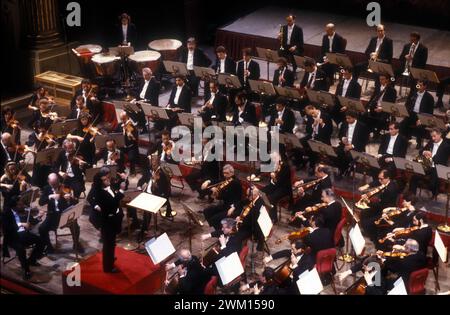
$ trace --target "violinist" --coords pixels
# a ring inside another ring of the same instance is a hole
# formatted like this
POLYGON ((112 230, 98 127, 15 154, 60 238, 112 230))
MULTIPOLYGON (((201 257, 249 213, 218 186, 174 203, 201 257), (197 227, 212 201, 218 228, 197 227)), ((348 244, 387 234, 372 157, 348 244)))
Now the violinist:
POLYGON ((17 153, 19 152, 17 150, 18 146, 14 144, 13 139, 11 134, 7 132, 3 133, 2 132, 0 143, 1 143, 0 152, 0 175, 3 175, 6 164, 11 161, 16 162, 18 162, 23 159, 22 155, 17 153))
POLYGON ((40 266, 38 261, 42 256, 44 248, 44 243, 39 236, 31 232, 31 226, 37 224, 37 220, 29 216, 25 208, 25 204, 20 200, 19 196, 15 196, 14 198, 10 199, 2 214, 2 226, 4 235, 3 246, 8 247, 8 246, 14 249, 19 259, 23 273, 23 279, 27 281, 32 277, 30 266, 40 266), (30 256, 27 258, 26 248, 33 245, 33 249, 30 256))
POLYGON ((45 87, 44 87, 40 85, 36 85, 35 88, 35 90, 30 100, 28 107, 29 110, 38 111, 39 109, 39 100, 40 100, 47 97, 48 95, 48 91, 46 91, 45 87))
POLYGON ((106 142, 106 147, 98 151, 98 157, 97 161, 102 160, 104 161, 104 165, 106 165, 110 166, 115 165, 117 166, 117 171, 122 174, 125 170, 125 165, 124 156, 122 152, 117 147, 116 141, 113 139, 108 139, 106 142))
POLYGON ((1 130, 2 134, 6 132, 11 134, 14 142, 16 144, 20 144, 21 129, 19 121, 14 118, 15 114, 14 110, 10 107, 7 106, 2 109, 1 123, 1 130))
POLYGON ((317 252, 325 249, 334 248, 333 235, 329 229, 325 227, 324 222, 323 216, 320 214, 314 214, 309 219, 309 226, 311 229, 310 233, 304 237, 303 241, 311 250, 311 254, 314 261, 315 262, 317 252))
POLYGON ((128 159, 130 163, 130 175, 134 176, 136 171, 135 169, 137 161, 139 157, 138 136, 138 130, 135 123, 131 120, 126 112, 122 111, 120 114, 120 118, 121 122, 118 127, 117 132, 122 132, 124 136, 125 140, 125 146, 122 151, 126 154, 128 159))
POLYGON ((15 162, 11 161, 12 162, 8 162, 5 168, 5 174, 2 175, 0 179, 0 187, 4 201, 4 207, 9 201, 9 200, 15 196, 18 196, 21 192, 25 191, 30 187, 29 182, 31 181, 29 175, 23 171, 19 171, 18 166, 15 162))
POLYGON ((95 137, 99 132, 97 128, 92 126, 92 118, 90 114, 86 112, 82 112, 78 117, 78 126, 67 135, 67 139, 75 142, 79 148, 78 152, 86 162, 90 165, 95 165, 95 145, 94 141, 95 137))
POLYGON ((161 142, 159 146, 158 145, 157 153, 160 158, 160 161, 163 162, 174 164, 178 164, 173 158, 172 153, 175 146, 175 144, 173 140, 171 140, 170 133, 169 131, 165 130, 164 130, 161 135, 161 142))
POLYGON ((66 118, 71 119, 79 119, 81 114, 85 113, 89 113, 89 109, 87 107, 85 103, 85 98, 84 100, 83 96, 79 95, 76 99, 75 106, 71 111, 68 117, 66 118))
POLYGON ((83 98, 84 104, 91 114, 93 114, 94 104, 93 104, 96 100, 96 96, 95 85, 94 87, 89 79, 83 79, 81 82, 81 89, 76 91, 74 96, 71 101, 71 110, 73 111, 78 105, 77 106, 78 97, 80 96, 83 98))
POLYGON ((52 112, 51 109, 52 108, 54 103, 51 103, 51 102, 48 98, 44 97, 45 98, 40 98, 38 102, 38 110, 34 111, 32 120, 30 122, 30 126, 31 126, 37 121, 39 121, 46 126, 49 127, 53 124, 52 123, 58 119, 58 116, 56 112, 52 112))
POLYGON ((292 191, 291 172, 289 164, 286 160, 284 155, 282 156, 277 152, 271 152, 271 160, 275 167, 275 171, 270 174, 270 183, 263 188, 262 190, 267 196, 270 202, 273 206, 269 212, 271 218, 274 223, 278 221, 277 210, 277 204, 282 198, 287 197, 289 198, 289 203, 291 203, 292 197, 292 191))
MULTIPOLYGON (((223 168, 222 172, 224 181, 215 184, 211 189, 212 196, 217 200, 221 201, 219 204, 210 206, 204 209, 203 213, 209 225, 217 230, 221 228, 221 220, 226 217, 228 213, 232 213, 235 207, 242 198, 242 189, 240 181, 235 176, 235 171, 232 165, 226 164, 223 168)), ((203 184, 203 188, 211 186, 211 181, 207 181, 203 184)))
POLYGON ((247 292, 253 293, 255 295, 283 295, 287 293, 285 288, 280 288, 279 284, 275 281, 275 277, 276 273, 274 269, 270 267, 265 267, 262 273, 259 277, 259 281, 247 284, 242 285, 240 289, 241 293, 248 294, 247 292))
MULTIPOLYGON (((49 234, 50 231, 54 231, 58 228, 61 215, 65 210, 77 203, 77 200, 74 196, 72 191, 60 183, 59 176, 55 173, 51 173, 48 177, 48 185, 42 189, 39 201, 39 205, 42 206, 47 205, 47 214, 45 219, 39 227, 39 233, 46 247, 46 253, 50 254, 54 252, 54 249, 50 241, 49 234)), ((73 241, 73 250, 77 249, 79 253, 83 253, 84 250, 79 241, 80 231, 80 227, 76 219, 74 224, 69 225, 73 241)))
POLYGON ((78 199, 81 193, 85 190, 85 186, 83 174, 83 169, 88 166, 87 162, 83 160, 82 156, 78 155, 76 149, 75 143, 70 140, 66 139, 63 143, 64 150, 59 155, 54 165, 53 170, 56 173, 62 178, 64 184, 72 189, 74 194, 74 198, 78 199))

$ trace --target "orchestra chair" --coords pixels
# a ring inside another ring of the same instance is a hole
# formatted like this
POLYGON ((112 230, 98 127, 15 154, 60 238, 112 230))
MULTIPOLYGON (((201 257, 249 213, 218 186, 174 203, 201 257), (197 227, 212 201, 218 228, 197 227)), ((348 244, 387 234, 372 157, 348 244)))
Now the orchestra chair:
POLYGON ((244 272, 243 276, 245 280, 246 278, 245 268, 246 266, 246 261, 249 251, 249 247, 247 243, 242 247, 242 248, 239 254, 239 258, 243 267, 244 271, 244 272))
POLYGON ((214 295, 216 294, 216 290, 218 283, 218 277, 213 275, 206 285, 204 289, 204 294, 207 295, 214 295))
POLYGON ((421 295, 425 294, 425 285, 428 274, 428 268, 422 268, 411 273, 410 277, 409 278, 407 289, 409 295, 421 295))
MULTIPOLYGON (((345 243, 343 240, 343 234, 342 236, 343 229, 347 222, 346 218, 344 216, 339 222, 336 228, 334 235, 334 243, 338 253, 340 257, 343 253, 342 252, 342 248, 344 247, 345 243)), ((336 269, 340 271, 345 264, 344 260, 339 268, 337 261, 336 262, 336 269)))
POLYGON ((331 283, 331 285, 335 294, 337 294, 337 293, 334 281, 333 272, 333 267, 337 252, 335 248, 331 248, 323 250, 317 252, 316 257, 316 268, 322 280, 324 276, 325 277, 330 277, 331 283))

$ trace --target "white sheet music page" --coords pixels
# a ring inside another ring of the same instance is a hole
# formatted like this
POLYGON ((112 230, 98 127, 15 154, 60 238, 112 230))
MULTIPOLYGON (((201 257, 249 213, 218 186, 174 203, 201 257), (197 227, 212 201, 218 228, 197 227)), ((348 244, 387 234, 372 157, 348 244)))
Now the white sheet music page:
POLYGON ((152 261, 155 265, 160 263, 166 259, 176 251, 174 247, 167 234, 168 233, 164 233, 156 239, 154 238, 148 241, 145 245, 145 247, 152 261))
POLYGON ((387 295, 406 295, 408 294, 403 280, 401 277, 394 283, 394 287, 393 288, 387 295))
POLYGON ((307 270, 299 276, 299 278, 296 283, 299 290, 302 295, 316 295, 320 293, 323 289, 323 285, 322 283, 319 275, 316 268, 315 268, 311 270, 312 271, 307 270))
POLYGON ((244 269, 237 253, 238 252, 234 252, 227 257, 223 257, 215 262, 217 270, 224 286, 231 282, 239 276, 244 273, 244 269))
POLYGON ((435 232, 434 246, 440 257, 443 263, 447 262, 447 259, 448 251, 443 242, 438 231, 435 232))
POLYGON ((269 236, 272 229, 273 225, 272 221, 265 207, 266 206, 261 206, 260 210, 260 214, 257 221, 260 228, 265 238, 267 238, 269 236))
POLYGON ((365 244, 365 240, 361 232, 360 228, 358 224, 354 224, 356 225, 350 230, 349 234, 352 244, 353 247, 357 256, 361 255, 362 251, 364 250, 365 244))

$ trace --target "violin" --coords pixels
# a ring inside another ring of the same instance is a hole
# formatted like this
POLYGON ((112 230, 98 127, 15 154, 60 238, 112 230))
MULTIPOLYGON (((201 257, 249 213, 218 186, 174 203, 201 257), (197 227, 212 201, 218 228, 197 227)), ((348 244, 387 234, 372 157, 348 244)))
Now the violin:
POLYGON ((80 166, 85 164, 89 164, 85 161, 84 161, 81 155, 71 154, 70 154, 68 158, 68 159, 71 164, 80 166))
MULTIPOLYGON (((328 206, 328 204, 326 203, 319 203, 309 207, 306 207, 304 212, 299 214, 303 215, 310 215, 314 214, 319 210, 323 208, 328 206)), ((295 221, 298 216, 297 213, 290 219, 291 222, 295 221)))
POLYGON ((91 141, 93 141, 93 138, 98 135, 102 135, 102 134, 99 130, 99 128, 95 127, 91 126, 83 128, 83 132, 86 134, 90 134, 92 136, 91 141))
POLYGON ((135 129, 132 122, 130 121, 123 126, 124 132, 127 137, 131 140, 136 140, 136 138, 133 133, 135 129))
POLYGON ((285 240, 290 240, 288 241, 293 242, 303 238, 310 234, 310 228, 308 227, 295 231, 290 233, 278 239, 275 243, 278 244, 285 240))
POLYGON ((392 237, 395 238, 408 235, 413 232, 421 228, 418 226, 412 226, 414 227, 406 228, 402 229, 392 233, 388 233, 385 237, 379 240, 379 243, 382 244, 388 239, 392 237))
POLYGON ((13 129, 17 128, 20 129, 21 129, 19 123, 19 121, 14 119, 15 118, 11 118, 11 119, 7 121, 8 128, 9 127, 13 129))
POLYGON ((404 252, 400 251, 393 251, 391 252, 382 252, 381 256, 387 258, 385 257, 394 258, 398 258, 402 259, 410 255, 409 254, 409 253, 404 252))

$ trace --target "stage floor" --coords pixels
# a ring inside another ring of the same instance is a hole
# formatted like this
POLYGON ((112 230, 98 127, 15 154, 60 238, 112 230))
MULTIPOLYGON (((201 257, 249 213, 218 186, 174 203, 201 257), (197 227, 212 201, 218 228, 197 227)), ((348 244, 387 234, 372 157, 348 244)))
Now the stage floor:
MULTIPOLYGON (((367 25, 365 18, 357 18, 334 14, 302 10, 296 10, 290 11, 286 9, 278 7, 264 7, 233 22, 218 29, 218 32, 231 32, 246 35, 256 36, 275 40, 280 28, 280 24, 285 24, 284 18, 287 13, 291 12, 297 16, 297 24, 303 28, 305 45, 321 46, 324 27, 327 23, 334 23, 338 33, 348 40, 347 51, 357 53, 364 53, 371 37, 375 36, 374 29, 367 25)), ((446 31, 396 23, 384 23, 386 27, 386 35, 393 40, 394 50, 394 58, 398 58, 404 45, 409 41, 409 34, 413 31, 418 31, 421 35, 421 41, 429 48, 428 65, 450 68, 450 32, 446 31)))

